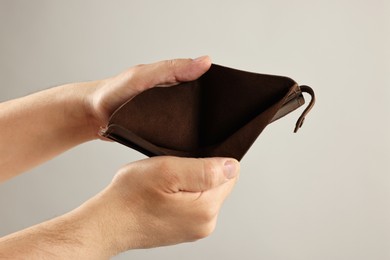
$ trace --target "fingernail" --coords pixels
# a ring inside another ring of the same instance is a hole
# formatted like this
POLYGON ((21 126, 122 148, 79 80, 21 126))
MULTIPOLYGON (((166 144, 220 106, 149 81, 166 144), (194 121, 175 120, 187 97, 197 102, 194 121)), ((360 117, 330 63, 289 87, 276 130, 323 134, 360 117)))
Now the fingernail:
POLYGON ((204 60, 208 57, 206 54, 205 56, 201 56, 192 60, 195 62, 199 62, 204 60))
POLYGON ((226 160, 224 164, 224 173, 227 179, 231 179, 237 176, 237 171, 238 165, 237 161, 233 160, 226 160))

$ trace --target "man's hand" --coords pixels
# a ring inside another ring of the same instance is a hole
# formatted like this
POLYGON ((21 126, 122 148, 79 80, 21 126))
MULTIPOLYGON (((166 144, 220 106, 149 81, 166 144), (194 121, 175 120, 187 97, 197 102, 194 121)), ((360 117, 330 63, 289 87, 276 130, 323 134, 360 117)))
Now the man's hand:
POLYGON ((236 160, 225 158, 213 158, 201 159, 170 157, 164 156, 143 160, 124 167, 120 170, 109 187, 98 200, 97 204, 106 212, 112 223, 110 230, 116 230, 113 241, 118 247, 119 251, 135 248, 145 248, 169 245, 196 240, 207 236, 214 230, 216 219, 222 203, 233 187, 239 171, 239 165, 236 160), (108 201, 112 207, 109 211, 104 208, 108 201), (116 212, 117 219, 112 221, 112 212, 116 212))
POLYGON ((171 86, 183 82, 195 80, 207 71, 211 67, 211 62, 209 56, 203 56, 196 59, 182 59, 168 60, 146 65, 140 65, 133 67, 114 77, 104 80, 92 85, 86 97, 86 107, 87 115, 91 115, 94 122, 94 127, 97 134, 99 126, 105 126, 108 122, 109 116, 122 104, 144 91, 153 87, 162 87, 171 86))
POLYGON ((184 81, 195 80, 208 70, 211 64, 210 59, 206 56, 194 60, 190 59, 179 59, 159 62, 147 65, 140 65, 129 69, 115 77, 97 81, 64 85, 46 90, 21 98, 0 103, 0 182, 10 178, 39 164, 81 143, 95 139, 99 137, 98 133, 101 127, 106 125, 112 112, 125 102, 143 91, 156 86, 169 86, 184 81))
POLYGON ((214 229, 220 208, 226 197, 231 191, 238 177, 239 171, 239 165, 236 160, 227 158, 210 158, 200 159, 169 157, 155 157, 127 165, 121 169, 107 188, 99 194, 71 213, 29 229, 9 236, 0 240, 0 252, 11 258, 23 257, 25 252, 30 258, 36 258, 48 256, 52 259, 99 259, 106 258, 130 249, 162 246, 197 240, 208 236, 214 229))

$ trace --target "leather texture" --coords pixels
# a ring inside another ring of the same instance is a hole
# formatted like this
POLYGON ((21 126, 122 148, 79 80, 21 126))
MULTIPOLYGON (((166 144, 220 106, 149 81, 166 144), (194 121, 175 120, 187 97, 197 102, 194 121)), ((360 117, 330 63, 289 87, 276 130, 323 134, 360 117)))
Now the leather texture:
MULTIPOLYGON (((305 100, 302 94, 302 90, 295 81, 287 77, 260 74, 242 71, 213 64, 209 70, 197 80, 170 87, 156 87, 146 91, 125 103, 113 113, 106 128, 102 131, 102 135, 141 152, 148 156, 165 155, 188 157, 210 157, 214 156, 231 157, 241 160, 252 144, 268 124, 286 115, 304 104, 305 100)), ((296 130, 301 127, 305 116, 313 106, 315 100, 314 93, 310 87, 304 86, 304 90, 312 96, 311 102, 297 122, 296 130)))

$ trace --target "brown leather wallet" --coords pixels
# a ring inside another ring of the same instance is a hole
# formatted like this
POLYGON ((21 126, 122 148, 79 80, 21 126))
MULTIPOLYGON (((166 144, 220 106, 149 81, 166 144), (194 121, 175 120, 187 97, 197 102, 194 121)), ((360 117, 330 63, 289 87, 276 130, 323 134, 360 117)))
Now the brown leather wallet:
POLYGON ((155 87, 140 94, 119 107, 110 117, 107 127, 101 131, 102 136, 106 137, 139 151, 147 156, 168 155, 187 157, 232 157, 240 160, 267 125, 303 105, 305 101, 302 92, 307 92, 312 96, 311 101, 296 123, 295 132, 302 126, 305 117, 315 103, 315 96, 313 90, 307 86, 300 86, 293 80, 287 77, 261 74, 247 72, 212 64, 211 68, 203 75, 199 79, 170 87, 155 87))

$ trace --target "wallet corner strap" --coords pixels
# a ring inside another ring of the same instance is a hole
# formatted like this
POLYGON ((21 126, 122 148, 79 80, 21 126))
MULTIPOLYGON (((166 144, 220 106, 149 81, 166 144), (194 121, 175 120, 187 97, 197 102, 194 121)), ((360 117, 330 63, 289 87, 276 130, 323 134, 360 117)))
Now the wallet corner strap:
POLYGON ((309 112, 310 112, 314 105, 316 100, 315 94, 313 89, 310 87, 306 85, 299 86, 301 93, 306 93, 310 95, 311 97, 311 99, 308 105, 302 113, 300 117, 298 119, 295 126, 294 133, 296 133, 302 126, 304 122, 305 118, 309 112))
POLYGON ((302 127, 304 120, 306 116, 310 111, 313 107, 315 103, 315 95, 313 90, 308 86, 305 85, 299 86, 296 82, 290 89, 289 93, 285 97, 283 101, 283 105, 281 106, 273 117, 268 123, 269 124, 287 115, 305 104, 305 100, 302 93, 307 93, 311 96, 311 100, 306 108, 298 119, 294 129, 294 134, 302 127))

